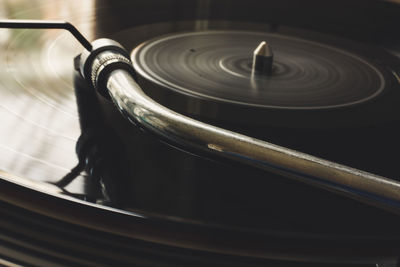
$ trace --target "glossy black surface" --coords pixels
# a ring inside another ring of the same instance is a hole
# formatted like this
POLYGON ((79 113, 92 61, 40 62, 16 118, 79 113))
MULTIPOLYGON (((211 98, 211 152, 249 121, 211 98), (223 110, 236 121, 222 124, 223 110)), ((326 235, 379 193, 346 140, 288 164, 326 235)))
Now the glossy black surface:
MULTIPOLYGON (((203 241, 208 245, 199 248, 218 251, 223 245, 239 254, 246 250, 255 257, 306 259, 318 255, 318 261, 330 261, 348 259, 356 261, 363 257, 393 257, 397 255, 400 233, 398 229, 399 217, 339 196, 245 167, 192 155, 163 143, 123 120, 113 105, 103 98, 83 89, 78 89, 79 117, 73 83, 73 57, 83 49, 67 33, 52 31, 4 31, 1 91, 0 168, 29 180, 56 182, 78 163, 78 159, 74 149, 80 133, 79 116, 84 134, 94 129, 88 136, 93 145, 82 154, 91 162, 87 170, 64 189, 79 198, 147 215, 143 218, 130 213, 123 217, 112 210, 98 211, 97 206, 87 210, 84 205, 68 204, 71 200, 65 201, 43 198, 50 201, 39 202, 34 193, 11 194, 14 187, 4 182, 2 196, 13 202, 42 213, 49 203, 66 205, 65 216, 60 215, 64 206, 49 207, 47 212, 53 210, 56 217, 92 227, 104 223, 98 230, 122 235, 127 232, 131 238, 150 241, 150 237, 139 233, 155 233, 163 236, 163 241, 152 239, 154 243, 181 241, 174 245, 187 248, 203 241), (88 223, 85 214, 98 216, 88 223), (108 143, 116 134, 120 143, 108 143), (19 199, 11 196, 33 196, 19 199)), ((2 1, 7 18, 36 18, 69 20, 90 39, 101 37, 114 38, 130 50, 142 42, 159 35, 174 32, 221 28, 240 29, 253 28, 253 22, 269 29, 283 25, 319 31, 367 43, 397 54, 398 42, 395 25, 400 23, 398 5, 379 1, 281 1, 277 2, 249 1, 55 1, 20 2, 2 1)), ((368 125, 361 128, 327 129, 307 131, 285 127, 271 128, 214 121, 212 122, 281 144, 394 178, 399 177, 396 158, 385 153, 399 151, 398 132, 396 113, 387 123, 368 125), (337 140, 347 140, 340 147, 337 140)), ((78 87, 87 85, 77 81, 78 87)))

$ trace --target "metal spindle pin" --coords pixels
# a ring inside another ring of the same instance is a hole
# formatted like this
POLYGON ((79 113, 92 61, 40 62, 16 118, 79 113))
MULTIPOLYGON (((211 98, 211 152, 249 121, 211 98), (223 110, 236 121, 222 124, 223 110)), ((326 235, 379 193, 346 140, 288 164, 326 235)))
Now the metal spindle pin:
POLYGON ((252 67, 253 73, 260 74, 270 75, 272 71, 273 59, 273 55, 272 50, 269 44, 264 41, 262 41, 254 51, 253 54, 253 63, 252 67))

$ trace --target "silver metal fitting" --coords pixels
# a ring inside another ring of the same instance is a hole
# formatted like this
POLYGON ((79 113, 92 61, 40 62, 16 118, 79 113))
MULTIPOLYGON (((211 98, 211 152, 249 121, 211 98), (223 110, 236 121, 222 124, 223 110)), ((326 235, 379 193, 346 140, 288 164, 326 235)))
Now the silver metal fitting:
POLYGON ((129 71, 134 77, 134 70, 127 51, 117 42, 113 40, 103 38, 105 39, 98 39, 92 42, 93 51, 83 51, 80 56, 78 68, 82 76, 86 79, 91 82, 92 86, 104 96, 107 96, 105 88, 105 79, 109 73, 116 69, 123 69, 129 71))

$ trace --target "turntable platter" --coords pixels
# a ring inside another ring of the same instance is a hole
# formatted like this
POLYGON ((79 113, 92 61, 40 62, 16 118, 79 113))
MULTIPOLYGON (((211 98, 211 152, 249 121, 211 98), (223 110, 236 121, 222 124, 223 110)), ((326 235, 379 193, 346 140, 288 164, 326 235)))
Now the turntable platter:
POLYGON ((285 35, 263 32, 233 31, 203 31, 197 32, 167 35, 149 41, 135 49, 132 54, 135 68, 140 74, 160 86, 199 98, 205 98, 214 101, 235 103, 243 105, 267 108, 312 109, 340 107, 361 103, 379 95, 385 87, 385 82, 380 70, 371 63, 355 54, 321 43, 306 40, 285 35), (268 75, 263 75, 252 72, 253 51, 263 39, 271 46, 274 54, 272 73, 268 75))

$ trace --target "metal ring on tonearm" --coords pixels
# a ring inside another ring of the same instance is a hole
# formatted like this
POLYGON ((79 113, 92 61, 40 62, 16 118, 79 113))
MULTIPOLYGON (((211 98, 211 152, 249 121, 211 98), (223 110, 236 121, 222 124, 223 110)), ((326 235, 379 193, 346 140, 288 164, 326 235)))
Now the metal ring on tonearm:
POLYGON ((122 50, 122 46, 114 41, 107 39, 100 39, 93 42, 93 51, 83 51, 80 58, 80 71, 85 78, 90 80, 95 88, 103 95, 110 98, 125 117, 140 124, 145 129, 174 144, 178 143, 199 151, 240 162, 290 177, 302 182, 320 187, 391 211, 400 214, 400 182, 339 164, 237 133, 204 123, 177 113, 159 104, 146 95, 135 80, 133 67, 130 62, 127 52, 122 50))

